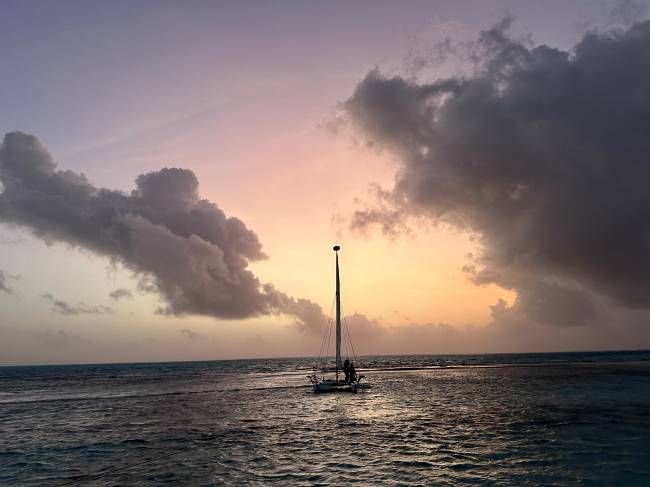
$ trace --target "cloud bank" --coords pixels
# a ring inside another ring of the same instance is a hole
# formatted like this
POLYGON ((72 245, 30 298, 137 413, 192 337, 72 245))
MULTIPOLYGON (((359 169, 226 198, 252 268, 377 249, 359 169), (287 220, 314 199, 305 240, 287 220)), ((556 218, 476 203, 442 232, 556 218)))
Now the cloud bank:
POLYGON ((570 53, 510 36, 508 20, 482 33, 475 46, 477 63, 471 75, 424 82, 383 74, 378 70, 370 71, 344 105, 345 117, 367 142, 396 156, 399 166, 393 189, 381 191, 376 203, 352 214, 351 227, 359 231, 378 224, 391 236, 411 217, 425 217, 466 231, 475 238, 481 250, 464 269, 476 284, 494 283, 518 293, 512 308, 500 302, 492 312, 501 319, 519 319, 564 327, 588 324, 612 309, 650 309, 650 83, 650 21, 638 23, 625 30, 587 33, 570 53))
MULTIPOLYGON (((272 313, 285 313, 295 315, 300 324, 309 316, 301 308, 318 306, 306 300, 297 300, 278 291, 270 284, 262 284, 248 268, 248 262, 266 258, 256 234, 237 217, 227 217, 217 205, 199 197, 197 178, 191 170, 168 168, 138 176, 134 190, 129 194, 94 186, 83 174, 58 169, 51 156, 36 137, 19 132, 5 134, 0 151, 0 181, 4 190, 0 195, 0 221, 28 228, 47 243, 60 242, 82 247, 120 263, 140 277, 139 290, 159 293, 165 304, 158 312, 176 315, 195 314, 231 319, 237 319, 272 313)), ((51 298, 59 311, 65 314, 76 314, 72 308, 51 298)), ((128 296, 118 289, 111 296, 116 299, 128 296)))

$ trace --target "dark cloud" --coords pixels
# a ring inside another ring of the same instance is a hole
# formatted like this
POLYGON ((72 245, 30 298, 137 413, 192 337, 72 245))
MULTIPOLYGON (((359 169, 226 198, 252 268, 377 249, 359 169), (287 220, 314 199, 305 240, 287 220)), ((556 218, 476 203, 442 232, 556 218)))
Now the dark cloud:
POLYGON ((115 312, 109 307, 102 305, 88 305, 82 302, 73 305, 65 301, 54 298, 50 293, 46 293, 41 297, 51 302, 53 311, 65 316, 75 316, 85 314, 111 314, 115 312))
POLYGON ((154 294, 158 292, 158 289, 155 281, 152 277, 147 275, 148 276, 140 276, 137 283, 136 287, 138 292, 145 294, 154 294))
POLYGON ((381 224, 385 233, 395 234, 409 217, 418 216, 449 224, 473 235, 482 250, 465 269, 476 284, 492 283, 518 292, 516 301, 510 310, 537 322, 564 326, 588 324, 605 304, 628 308, 650 308, 650 83, 650 21, 638 23, 626 30, 587 33, 571 52, 512 38, 508 33, 508 20, 482 34, 475 47, 478 64, 469 76, 420 83, 397 76, 389 77, 376 70, 370 71, 344 105, 347 119, 373 145, 395 154, 400 162, 394 187, 378 199, 379 203, 353 214, 351 227, 362 230, 370 225, 381 224))
POLYGON ((302 321, 315 305, 306 300, 297 300, 277 291, 271 284, 262 284, 248 268, 248 262, 266 258, 256 234, 236 217, 227 217, 217 205, 199 197, 197 177, 187 169, 167 168, 138 176, 134 190, 129 194, 97 187, 91 184, 84 175, 67 170, 59 170, 47 151, 34 136, 15 132, 6 134, 0 152, 0 181, 5 190, 0 195, 0 221, 27 227, 37 236, 48 242, 62 242, 83 247, 123 264, 138 276, 138 291, 160 293, 165 305, 158 311, 164 314, 182 315, 187 313, 206 315, 222 318, 242 318, 271 313, 295 313, 302 321))
POLYGON ((109 295, 110 298, 116 301, 122 299, 130 299, 134 296, 131 290, 123 288, 119 288, 110 292, 109 295))

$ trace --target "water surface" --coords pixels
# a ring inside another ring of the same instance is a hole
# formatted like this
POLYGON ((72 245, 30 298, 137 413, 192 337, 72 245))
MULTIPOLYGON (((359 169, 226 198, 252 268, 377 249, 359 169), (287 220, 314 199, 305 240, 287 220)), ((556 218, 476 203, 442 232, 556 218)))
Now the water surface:
POLYGON ((314 395, 305 385, 313 363, 308 359, 285 359, 154 364, 128 364, 0 368, 0 485, 344 485, 573 484, 604 485, 650 485, 650 352, 620 352, 616 353, 526 354, 443 356, 366 357, 358 360, 371 387, 357 394, 314 395))

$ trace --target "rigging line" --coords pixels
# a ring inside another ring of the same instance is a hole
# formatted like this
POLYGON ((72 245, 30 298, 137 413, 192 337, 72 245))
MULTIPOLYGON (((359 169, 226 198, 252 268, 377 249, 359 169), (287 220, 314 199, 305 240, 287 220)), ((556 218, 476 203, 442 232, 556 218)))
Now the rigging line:
POLYGON ((325 329, 319 353, 319 359, 322 357, 324 349, 327 339, 328 336, 331 319, 328 319, 326 325, 325 324, 325 329))
POLYGON ((349 327, 346 322, 346 326, 348 329, 348 336, 350 341, 350 345, 352 349, 354 358, 356 362, 357 360, 356 352, 354 348, 352 338, 351 340, 351 335, 349 331, 349 327))
POLYGON ((347 357, 350 357, 352 351, 349 345, 349 332, 347 329, 346 317, 343 313, 343 310, 341 310, 342 316, 342 331, 344 340, 343 344, 347 352, 346 353, 347 357))
POLYGON ((345 340, 344 341, 344 345, 346 350, 346 354, 348 358, 352 355, 352 351, 349 344, 349 333, 347 329, 347 325, 344 317, 343 320, 343 331, 345 340))
POLYGON ((334 298, 333 298, 328 319, 326 324, 322 342, 319 351, 318 361, 320 364, 321 360, 324 346, 326 342, 328 334, 331 324, 333 310, 334 304, 334 298))
POLYGON ((328 360, 329 354, 329 345, 331 334, 331 329, 332 327, 330 322, 329 332, 330 330, 327 341, 325 354, 321 363, 321 367, 325 370, 326 370, 327 358, 328 360))
POLYGON ((347 324, 347 318, 344 314, 342 308, 341 310, 343 330, 344 337, 347 336, 347 341, 344 340, 344 345, 348 350, 348 357, 351 350, 353 358, 356 362, 356 355, 353 348, 349 331, 349 327, 347 324), (347 345, 349 341, 349 346, 347 345))
POLYGON ((321 349, 319 352, 319 360, 322 355, 322 349, 326 341, 327 337, 331 324, 333 314, 333 310, 335 302, 335 297, 333 297, 327 322, 325 329, 325 332, 323 337, 323 341, 321 344, 321 349))
POLYGON ((326 340, 329 328, 331 325, 332 316, 333 312, 335 297, 334 297, 332 301, 332 303, 329 314, 327 324, 326 322, 325 330, 319 351, 318 360, 317 362, 320 362, 321 360, 323 348, 326 340))
POLYGON ((344 316, 343 321, 345 335, 347 338, 346 343, 346 347, 348 350, 348 355, 353 357, 353 358, 356 362, 356 356, 355 356, 350 334, 349 330, 349 326, 347 322, 347 317, 344 316))
POLYGON ((327 358, 329 354, 329 345, 331 337, 331 331, 333 326, 331 318, 328 322, 328 333, 326 336, 326 346, 325 353, 321 358, 320 360, 321 368, 323 363, 326 363, 327 358))
POLYGON ((355 362, 357 359, 356 352, 355 352, 349 329, 349 325, 348 325, 346 317, 344 317, 344 321, 347 333, 348 339, 350 343, 350 347, 351 347, 355 362))
POLYGON ((350 343, 350 339, 349 328, 348 326, 346 317, 344 317, 343 320, 344 329, 346 340, 346 347, 348 350, 348 355, 351 355, 354 360, 356 360, 356 357, 355 357, 352 349, 350 343))
POLYGON ((331 320, 330 319, 329 332, 329 333, 327 341, 327 346, 326 355, 328 358, 329 354, 329 349, 331 338, 333 325, 333 321, 331 320))
POLYGON ((347 338, 346 347, 348 347, 348 342, 349 344, 349 350, 351 350, 353 358, 356 362, 356 354, 354 353, 354 349, 352 343, 348 325, 347 322, 347 316, 344 314, 342 309, 341 309, 343 329, 343 334, 348 337, 347 338))

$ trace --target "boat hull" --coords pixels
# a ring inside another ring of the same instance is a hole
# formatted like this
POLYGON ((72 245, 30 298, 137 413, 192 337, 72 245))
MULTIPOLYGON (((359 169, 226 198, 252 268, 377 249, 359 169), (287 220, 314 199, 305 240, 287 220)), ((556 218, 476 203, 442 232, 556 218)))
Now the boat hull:
POLYGON ((352 383, 329 380, 321 380, 313 384, 313 391, 316 393, 324 393, 347 392, 356 393, 359 385, 355 382, 352 383))

